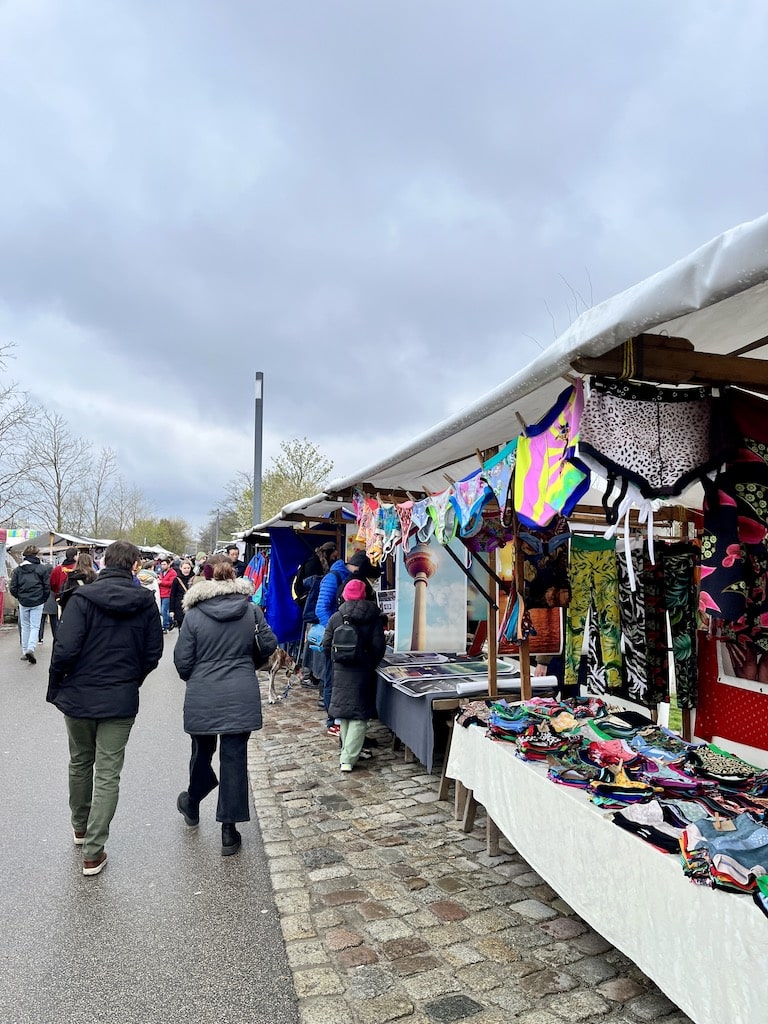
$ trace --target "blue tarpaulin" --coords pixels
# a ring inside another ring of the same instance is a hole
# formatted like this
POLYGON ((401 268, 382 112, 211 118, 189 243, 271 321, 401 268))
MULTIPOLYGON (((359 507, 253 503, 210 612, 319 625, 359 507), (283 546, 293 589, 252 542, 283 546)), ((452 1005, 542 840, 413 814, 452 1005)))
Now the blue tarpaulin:
POLYGON ((305 562, 313 550, 303 538, 290 529, 276 528, 268 531, 271 542, 271 559, 266 609, 265 613, 270 626, 276 635, 280 644, 298 642, 302 636, 302 612, 300 606, 294 601, 291 590, 292 583, 298 567, 305 562))

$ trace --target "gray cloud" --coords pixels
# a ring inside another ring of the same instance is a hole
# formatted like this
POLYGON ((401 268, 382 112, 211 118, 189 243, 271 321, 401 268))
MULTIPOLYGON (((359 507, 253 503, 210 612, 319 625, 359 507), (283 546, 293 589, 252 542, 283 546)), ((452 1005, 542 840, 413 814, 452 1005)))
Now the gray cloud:
POLYGON ((530 9, 496 0, 479 4, 342 2, 269 4, 137 0, 133 4, 14 0, 0 8, 0 104, 5 137, 0 158, 0 324, 21 348, 17 377, 44 402, 53 394, 74 427, 119 450, 124 469, 163 463, 164 472, 143 480, 161 511, 200 522, 235 469, 250 469, 253 372, 266 374, 267 460, 281 438, 307 434, 345 471, 420 431, 514 372, 576 316, 572 289, 597 302, 671 262, 727 227, 762 213, 768 156, 761 104, 768 78, 764 60, 768 33, 762 0, 744 0, 738 13, 693 2, 639 5, 548 3, 530 9), (97 414, 40 378, 40 365, 84 369, 108 402, 97 414), (110 400, 130 385, 130 415, 117 415, 110 400), (153 421, 158 408, 169 410, 170 420, 153 421))

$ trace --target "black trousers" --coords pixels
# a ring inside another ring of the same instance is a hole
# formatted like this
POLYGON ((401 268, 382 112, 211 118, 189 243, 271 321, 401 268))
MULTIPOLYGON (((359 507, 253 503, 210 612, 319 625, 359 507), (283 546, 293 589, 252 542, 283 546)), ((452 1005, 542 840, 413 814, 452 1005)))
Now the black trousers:
POLYGON ((192 749, 190 764, 190 778, 188 790, 191 805, 197 805, 219 785, 216 820, 223 823, 232 823, 250 820, 247 768, 247 745, 250 732, 236 734, 208 735, 191 735, 192 749), (220 781, 211 764, 217 745, 220 740, 219 754, 220 762, 220 781))

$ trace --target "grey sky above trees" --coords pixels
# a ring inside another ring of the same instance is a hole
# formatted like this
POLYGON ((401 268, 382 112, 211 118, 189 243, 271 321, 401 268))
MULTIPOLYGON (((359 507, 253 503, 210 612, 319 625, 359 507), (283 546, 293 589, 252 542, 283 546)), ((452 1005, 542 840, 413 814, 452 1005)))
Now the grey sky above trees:
POLYGON ((231 479, 253 467, 253 373, 264 371, 264 467, 287 438, 308 437, 344 476, 454 412, 524 366, 585 308, 655 272, 730 226, 764 213, 768 149, 763 100, 768 84, 768 23, 764 0, 743 0, 738 5, 679 2, 488 2, 307 0, 278 4, 197 0, 6 0, 0 7, 0 239, 0 342, 17 345, 6 375, 98 452, 112 451, 126 481, 137 482, 158 514, 203 524, 231 479))

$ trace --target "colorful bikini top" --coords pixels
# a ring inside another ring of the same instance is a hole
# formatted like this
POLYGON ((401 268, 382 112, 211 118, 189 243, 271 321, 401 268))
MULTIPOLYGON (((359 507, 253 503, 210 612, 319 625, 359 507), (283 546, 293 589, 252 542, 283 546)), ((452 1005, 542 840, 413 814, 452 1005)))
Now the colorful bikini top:
POLYGON ((589 470, 575 455, 584 400, 582 382, 578 378, 576 383, 563 391, 549 413, 535 425, 528 427, 526 434, 519 437, 517 443, 517 458, 514 482, 514 505, 520 523, 536 528, 548 525, 557 514, 568 517, 589 487, 589 470))
POLYGON ((478 533, 483 524, 482 512, 485 505, 493 495, 493 491, 485 480, 482 469, 478 469, 467 477, 455 484, 452 499, 459 527, 459 533, 461 537, 471 537, 478 533))
POLYGON ((429 513, 428 508, 431 499, 427 498, 414 502, 412 508, 412 522, 416 529, 416 538, 419 543, 427 543, 434 532, 435 523, 429 513))
POLYGON ((427 511, 434 523, 434 533, 438 542, 443 545, 447 545, 455 537, 458 525, 455 507, 452 500, 453 492, 450 488, 442 492, 430 496, 427 500, 427 511))
POLYGON ((410 540, 411 536, 413 524, 412 514, 414 501, 408 501, 394 505, 400 522, 402 545, 404 552, 408 552, 415 541, 410 540))
POLYGON ((516 464, 517 454, 518 438, 515 438, 501 448, 499 452, 483 463, 482 476, 492 490, 496 498, 503 518, 506 507, 512 503, 512 494, 511 485, 516 464))

